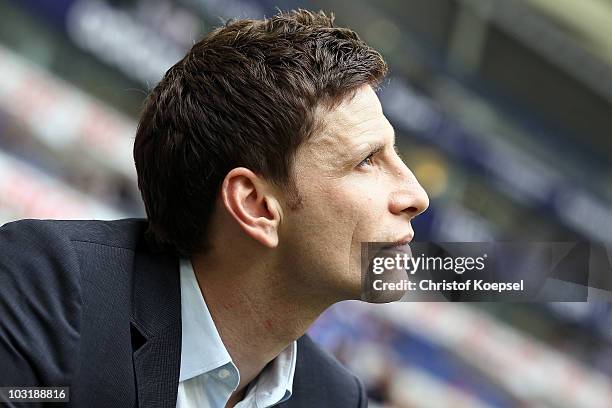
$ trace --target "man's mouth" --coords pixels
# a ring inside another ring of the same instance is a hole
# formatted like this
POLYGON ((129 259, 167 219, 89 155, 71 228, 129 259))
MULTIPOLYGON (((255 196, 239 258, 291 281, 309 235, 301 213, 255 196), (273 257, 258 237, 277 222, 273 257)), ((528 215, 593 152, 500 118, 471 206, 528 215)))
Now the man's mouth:
POLYGON ((382 248, 385 249, 400 249, 407 246, 409 247, 409 243, 413 240, 413 234, 408 236, 400 239, 383 246, 382 248))

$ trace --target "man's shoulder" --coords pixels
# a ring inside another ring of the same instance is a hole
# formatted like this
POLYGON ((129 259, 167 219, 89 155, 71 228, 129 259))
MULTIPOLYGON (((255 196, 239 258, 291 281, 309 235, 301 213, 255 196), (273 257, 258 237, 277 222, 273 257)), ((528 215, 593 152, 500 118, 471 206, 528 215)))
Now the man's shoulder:
MULTIPOLYGON (((26 299, 47 297, 57 313, 64 313, 66 305, 64 291, 68 293, 80 305, 81 285, 84 279, 93 282, 100 287, 112 281, 128 282, 129 266, 147 221, 140 219, 125 219, 109 221, 91 220, 47 220, 25 219, 4 224, 0 228, 0 280, 5 283, 0 289, 0 298, 14 294, 20 294, 26 299)), ((16 306, 15 313, 22 309, 16 306)))
POLYGON ((62 241, 85 242, 130 249, 134 249, 140 236, 146 228, 147 220, 138 218, 128 218, 108 221, 100 220, 55 220, 25 219, 6 223, 0 227, 0 233, 13 239, 23 239, 40 243, 62 241))
MULTIPOLYGON (((25 219, 4 224, 0 228, 0 277, 12 283, 15 287, 9 290, 7 285, 0 289, 0 295, 8 295, 11 290, 29 297, 45 296, 51 299, 59 292, 72 288, 72 293, 79 293, 82 279, 94 280, 99 284, 101 280, 109 280, 112 275, 107 271, 114 266, 118 268, 129 264, 143 231, 146 227, 146 221, 139 219, 126 219, 109 221, 91 220, 49 220, 25 219), (107 272, 100 273, 101 269, 107 272), (50 283, 56 282, 57 286, 50 283)), ((53 305, 59 306, 61 302, 53 301, 53 305)))
POLYGON ((84 328, 94 326, 86 317, 96 315, 96 325, 116 310, 129 312, 128 307, 118 308, 129 289, 127 274, 118 271, 130 261, 130 251, 107 247, 134 248, 142 220, 92 221, 38 220, 29 219, 7 223, 0 227, 0 333, 9 334, 0 338, 0 359, 7 368, 0 373, 0 385, 68 384, 72 380, 79 367, 75 356, 88 345, 90 351, 100 337, 92 328, 87 335, 84 328), (89 336, 88 343, 83 341, 84 336, 89 336))
POLYGON ((139 243, 147 222, 141 219, 126 219, 109 221, 89 220, 40 220, 28 219, 7 223, 0 227, 0 333, 8 333, 4 338, 0 334, 0 361, 9 365, 0 374, 0 385, 38 385, 77 384, 83 377, 77 377, 80 367, 79 352, 88 355, 93 364, 112 361, 116 369, 130 370, 131 360, 128 365, 114 357, 100 357, 99 350, 115 350, 112 356, 122 356, 126 349, 129 353, 130 331, 125 329, 129 320, 134 259, 140 251, 139 243))
POLYGON ((365 406, 365 394, 361 382, 349 371, 333 357, 314 343, 310 336, 306 335, 298 339, 298 347, 296 367, 293 389, 293 396, 288 400, 298 404, 288 404, 287 406, 315 406, 325 401, 323 405, 318 406, 358 407, 365 406), (308 403, 317 403, 314 405, 308 405, 308 403))

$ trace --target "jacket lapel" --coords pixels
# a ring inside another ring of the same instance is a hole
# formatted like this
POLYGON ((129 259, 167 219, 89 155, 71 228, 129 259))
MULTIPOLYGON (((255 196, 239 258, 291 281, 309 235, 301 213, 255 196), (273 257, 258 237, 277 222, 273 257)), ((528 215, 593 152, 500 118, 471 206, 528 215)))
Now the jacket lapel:
POLYGON ((176 257, 161 253, 151 253, 143 242, 136 252, 134 262, 134 276, 132 294, 132 311, 131 322, 133 357, 138 403, 139 408, 159 407, 174 408, 176 404, 181 355, 181 311, 179 265, 176 257))

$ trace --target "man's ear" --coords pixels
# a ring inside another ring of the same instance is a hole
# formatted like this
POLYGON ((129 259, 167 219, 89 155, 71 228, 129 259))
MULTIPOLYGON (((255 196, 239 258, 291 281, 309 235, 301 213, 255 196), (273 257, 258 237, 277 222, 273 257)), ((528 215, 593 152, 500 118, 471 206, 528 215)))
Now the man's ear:
POLYGON ((278 244, 278 229, 281 216, 279 202, 274 196, 269 183, 245 167, 239 167, 233 169, 226 175, 222 184, 220 193, 222 202, 225 208, 246 234, 269 248, 275 248, 278 244))

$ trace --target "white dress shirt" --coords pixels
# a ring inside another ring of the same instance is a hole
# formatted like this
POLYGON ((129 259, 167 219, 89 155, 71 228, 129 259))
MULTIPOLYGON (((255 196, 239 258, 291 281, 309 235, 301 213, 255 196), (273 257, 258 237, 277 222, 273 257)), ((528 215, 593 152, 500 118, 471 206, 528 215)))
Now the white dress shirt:
MULTIPOLYGON (((223 408, 239 384, 240 375, 220 337, 201 292, 192 266, 189 259, 180 258, 180 271, 182 338, 181 361, 176 408, 223 408)), ((237 404, 235 408, 266 408, 285 401, 291 396, 293 379, 296 364, 297 342, 294 341, 263 369, 261 373, 248 385, 244 399, 237 404)))

